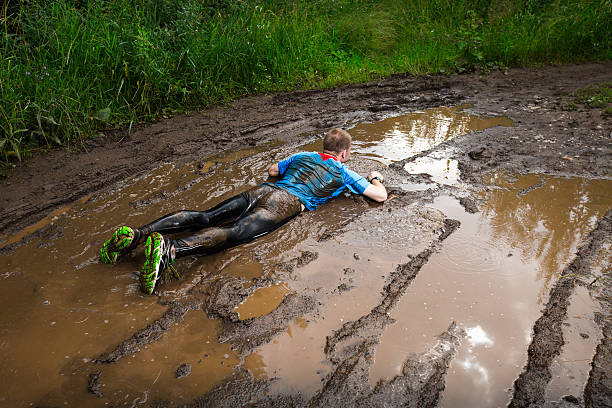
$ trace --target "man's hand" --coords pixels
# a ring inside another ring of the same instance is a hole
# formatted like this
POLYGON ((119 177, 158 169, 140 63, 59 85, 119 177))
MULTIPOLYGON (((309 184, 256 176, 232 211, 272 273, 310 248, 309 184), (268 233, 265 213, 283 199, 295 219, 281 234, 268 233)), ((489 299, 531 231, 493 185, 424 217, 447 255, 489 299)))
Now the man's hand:
POLYGON ((380 172, 376 171, 372 171, 369 175, 367 179, 371 184, 367 187, 363 193, 366 197, 370 198, 375 201, 380 202, 384 202, 387 198, 387 192, 385 186, 381 183, 384 182, 384 178, 380 172))
POLYGON ((373 179, 378 178, 381 183, 384 183, 384 178, 382 174, 380 172, 376 171, 371 171, 367 179, 371 183, 373 179))
POLYGON ((278 167, 278 163, 275 163, 268 168, 268 172, 269 176, 276 177, 280 175, 280 172, 278 167))

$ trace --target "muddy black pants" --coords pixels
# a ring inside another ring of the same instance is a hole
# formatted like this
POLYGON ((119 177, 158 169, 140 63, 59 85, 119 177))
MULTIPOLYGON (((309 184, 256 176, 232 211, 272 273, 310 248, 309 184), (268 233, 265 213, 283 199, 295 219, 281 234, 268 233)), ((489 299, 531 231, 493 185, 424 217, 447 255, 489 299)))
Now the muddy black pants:
POLYGON ((163 235, 191 230, 197 232, 192 235, 169 241, 174 245, 176 252, 176 258, 194 254, 209 254, 249 241, 273 231, 300 213, 302 208, 299 198, 273 185, 262 184, 241 194, 235 196, 206 211, 192 211, 184 210, 168 214, 138 229, 146 235, 156 231, 163 235))

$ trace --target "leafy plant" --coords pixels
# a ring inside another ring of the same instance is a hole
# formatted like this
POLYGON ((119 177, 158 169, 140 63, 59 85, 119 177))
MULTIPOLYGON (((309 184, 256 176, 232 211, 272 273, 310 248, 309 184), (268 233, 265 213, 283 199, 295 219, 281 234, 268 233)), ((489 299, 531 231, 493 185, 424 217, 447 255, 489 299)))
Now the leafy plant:
POLYGON ((483 39, 481 35, 483 20, 479 18, 474 10, 468 10, 467 13, 465 25, 459 26, 458 35, 459 58, 456 64, 459 69, 469 69, 475 66, 482 66, 485 60, 482 47, 483 47, 483 39))
POLYGON ((573 93, 572 98, 563 108, 565 110, 576 110, 579 104, 591 108, 602 108, 602 114, 607 115, 609 114, 612 107, 612 83, 604 83, 580 89, 573 93))
MULTIPOLYGON (((290 2, 278 0, 172 0, 166 1, 132 0, 101 1, 95 0, 31 0, 1 3, 0 14, 0 156, 5 164, 28 156, 33 151, 59 145, 73 145, 101 130, 154 119, 170 113, 198 109, 248 94, 302 88, 319 88, 372 79, 395 73, 424 74, 510 66, 612 59, 612 8, 609 0, 493 0, 297 0, 290 2)), ((597 98, 584 103, 601 104, 597 98)))

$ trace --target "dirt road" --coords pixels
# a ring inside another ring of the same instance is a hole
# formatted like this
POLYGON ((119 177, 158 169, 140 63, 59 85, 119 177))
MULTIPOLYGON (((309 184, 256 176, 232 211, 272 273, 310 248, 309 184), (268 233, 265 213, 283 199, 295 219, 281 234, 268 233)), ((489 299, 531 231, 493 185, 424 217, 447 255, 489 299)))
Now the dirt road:
POLYGON ((445 77, 393 77, 382 81, 327 90, 250 97, 225 106, 109 134, 87 142, 80 151, 55 151, 28 161, 0 184, 0 260, 4 265, 1 319, 3 331, 0 404, 51 406, 242 406, 252 404, 259 406, 612 406, 610 275, 612 240, 612 119, 593 109, 563 110, 576 89, 612 81, 612 63, 602 63, 445 77), (385 173, 391 199, 382 205, 347 195, 253 243, 208 257, 182 259, 178 264, 184 279, 163 281, 154 297, 141 295, 137 288, 138 253, 111 269, 96 262, 96 249, 109 232, 127 219, 138 225, 174 209, 206 207, 262 181, 266 165, 299 150, 319 150, 320 136, 330 127, 352 128, 356 153, 349 166, 362 174, 373 168, 385 173))

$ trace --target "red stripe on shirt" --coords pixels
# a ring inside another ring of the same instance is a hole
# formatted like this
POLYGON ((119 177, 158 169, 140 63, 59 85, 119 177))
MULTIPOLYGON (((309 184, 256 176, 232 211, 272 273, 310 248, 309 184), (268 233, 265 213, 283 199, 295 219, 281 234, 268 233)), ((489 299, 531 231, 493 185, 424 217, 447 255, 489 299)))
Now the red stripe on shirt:
POLYGON ((324 161, 328 159, 332 159, 338 161, 338 159, 334 156, 327 154, 323 153, 319 153, 323 160, 324 161))

